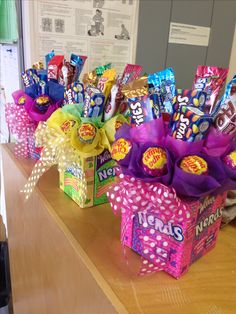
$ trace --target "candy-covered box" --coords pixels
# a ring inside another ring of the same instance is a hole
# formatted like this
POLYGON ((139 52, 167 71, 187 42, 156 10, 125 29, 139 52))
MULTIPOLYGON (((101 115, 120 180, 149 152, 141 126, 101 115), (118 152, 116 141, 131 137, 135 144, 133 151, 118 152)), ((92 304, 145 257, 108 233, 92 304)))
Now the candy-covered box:
POLYGON ((140 272, 141 275, 163 270, 177 279, 187 272, 191 264, 209 251, 215 246, 222 216, 222 210, 224 206, 226 195, 225 193, 215 196, 209 196, 193 201, 184 201, 178 198, 174 190, 159 183, 146 183, 136 179, 125 176, 120 182, 109 190, 108 195, 114 212, 121 210, 122 215, 121 226, 121 240, 122 244, 129 247, 142 256, 142 264, 140 272))
POLYGON ((115 182, 116 178, 115 174, 116 170, 116 164, 114 160, 112 160, 110 154, 108 150, 104 150, 101 154, 95 157, 84 158, 80 158, 78 162, 77 167, 71 167, 67 169, 67 171, 60 173, 60 188, 78 204, 82 208, 100 204, 108 202, 106 194, 109 187, 115 182))

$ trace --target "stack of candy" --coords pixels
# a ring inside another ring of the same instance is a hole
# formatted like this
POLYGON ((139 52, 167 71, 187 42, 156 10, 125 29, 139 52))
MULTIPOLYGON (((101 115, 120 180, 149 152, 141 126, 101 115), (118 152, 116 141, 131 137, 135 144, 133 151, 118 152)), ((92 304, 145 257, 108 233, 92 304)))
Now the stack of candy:
POLYGON ((141 275, 163 270, 178 278, 188 271, 190 265, 214 247, 219 229, 227 191, 236 189, 236 153, 234 141, 236 134, 235 114, 236 110, 236 77, 229 83, 223 96, 217 101, 219 92, 225 81, 228 70, 215 67, 199 66, 197 71, 192 90, 176 89, 175 84, 174 72, 170 68, 141 79, 134 80, 131 84, 127 84, 122 88, 122 92, 125 96, 130 112, 130 125, 125 124, 115 133, 116 141, 112 144, 111 155, 117 163, 121 172, 120 181, 109 189, 108 195, 113 211, 122 213, 121 238, 122 244, 128 246, 142 256, 141 275))
POLYGON ((83 68, 84 63, 87 57, 71 54, 70 62, 66 61, 64 56, 56 55, 55 55, 53 50, 45 56, 45 69, 42 62, 38 62, 33 64, 32 68, 25 70, 21 75, 24 87, 24 90, 15 91, 12 95, 15 103, 6 104, 6 117, 11 134, 12 133, 17 136, 18 144, 15 151, 18 156, 39 158, 40 149, 35 147, 34 142, 34 133, 37 126, 40 121, 46 121, 57 108, 61 107, 64 103, 64 94, 73 83, 77 87, 80 74, 83 68))
MULTIPOLYGON (((43 146, 40 159, 37 164, 37 169, 44 169, 44 171, 54 164, 58 164, 58 168, 60 173, 60 188, 74 200, 81 207, 88 207, 108 202, 106 193, 110 185, 116 180, 116 163, 111 157, 110 152, 112 143, 115 139, 114 135, 117 129, 128 120, 123 116, 127 115, 128 110, 124 95, 121 92, 124 85, 128 84, 139 77, 142 67, 137 65, 127 64, 122 75, 118 77, 115 69, 111 67, 111 63, 106 65, 98 67, 91 72, 84 74, 82 81, 74 81, 67 80, 67 86, 64 87, 64 98, 62 108, 58 108, 45 123, 40 123, 35 133, 36 141, 37 146, 43 146)), ((33 170, 30 180, 24 191, 30 191, 36 182, 33 170)), ((50 67, 52 59, 48 64, 48 70, 53 71, 50 67)), ((54 74, 50 72, 50 78, 54 74)))

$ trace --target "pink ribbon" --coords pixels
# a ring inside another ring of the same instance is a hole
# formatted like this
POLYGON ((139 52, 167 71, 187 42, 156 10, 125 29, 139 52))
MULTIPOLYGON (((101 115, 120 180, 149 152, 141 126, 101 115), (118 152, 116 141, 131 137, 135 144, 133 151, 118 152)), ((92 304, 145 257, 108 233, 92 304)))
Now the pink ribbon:
MULTIPOLYGON (((107 194, 113 210, 114 214, 122 213, 121 243, 125 246, 132 247, 133 231, 133 220, 136 215, 152 215, 161 220, 164 224, 171 223, 176 226, 180 225, 184 232, 191 221, 192 212, 191 215, 188 206, 188 205, 178 198, 173 188, 170 188, 160 183, 146 183, 138 179, 121 174, 120 177, 120 182, 110 188, 107 194)), ((161 234, 153 228, 147 228, 147 223, 144 221, 138 237, 142 244, 141 260, 142 260, 141 268, 139 274, 142 275, 164 270, 168 265, 168 260, 173 239, 167 234, 161 234)), ((180 254, 183 252, 180 248, 180 254)), ((182 244, 184 246, 184 240, 182 244)))

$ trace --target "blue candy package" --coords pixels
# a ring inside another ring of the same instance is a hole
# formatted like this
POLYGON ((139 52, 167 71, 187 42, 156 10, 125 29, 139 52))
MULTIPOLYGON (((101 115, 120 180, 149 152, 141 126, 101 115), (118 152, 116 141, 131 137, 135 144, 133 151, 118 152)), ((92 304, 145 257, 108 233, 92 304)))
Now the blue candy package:
POLYGON ((83 69, 84 64, 87 57, 82 57, 72 53, 71 56, 70 60, 70 64, 74 67, 75 67, 74 75, 73 77, 73 81, 75 81, 79 80, 79 77, 83 69))
POLYGON ((38 70, 37 73, 39 78, 38 87, 38 93, 39 95, 43 95, 48 94, 47 77, 47 71, 45 70, 38 70))
POLYGON ((39 92, 38 89, 38 84, 34 83, 36 84, 31 85, 27 87, 25 87, 25 93, 29 96, 34 99, 35 98, 37 97, 39 92))
POLYGON ((48 93, 48 95, 54 102, 61 101, 59 100, 63 101, 64 95, 64 86, 60 85, 60 84, 50 80, 47 83, 48 93))
POLYGON ((175 96, 176 91, 175 84, 175 78, 174 73, 172 68, 168 68, 162 71, 158 72, 157 72, 148 76, 148 80, 149 92, 151 94, 155 94, 157 95, 158 103, 160 107, 161 112, 164 113, 172 114, 173 112, 173 99, 175 96))
POLYGON ((48 68, 48 64, 50 61, 55 55, 55 53, 53 49, 52 51, 48 53, 45 57, 46 70, 48 68))
POLYGON ((83 111, 83 117, 97 117, 102 116, 103 111, 104 107, 105 97, 103 93, 98 89, 90 86, 86 88, 85 93, 83 111))
POLYGON ((218 113, 225 104, 230 100, 231 96, 235 94, 236 78, 236 74, 233 78, 227 85, 224 93, 220 100, 219 100, 215 106, 214 110, 211 114, 214 120, 218 113))
POLYGON ((145 95, 132 98, 129 98, 128 101, 130 113, 131 123, 132 126, 138 126, 146 122, 148 122, 157 118, 161 116, 161 113, 156 94, 152 94, 154 95, 145 95))
POLYGON ((84 101, 84 87, 82 83, 78 81, 77 81, 68 85, 64 90, 64 104, 70 104, 83 103, 84 101))
POLYGON ((33 85, 38 83, 39 80, 36 69, 35 69, 31 68, 33 69, 28 69, 24 72, 21 73, 21 76, 24 86, 27 88, 33 85))

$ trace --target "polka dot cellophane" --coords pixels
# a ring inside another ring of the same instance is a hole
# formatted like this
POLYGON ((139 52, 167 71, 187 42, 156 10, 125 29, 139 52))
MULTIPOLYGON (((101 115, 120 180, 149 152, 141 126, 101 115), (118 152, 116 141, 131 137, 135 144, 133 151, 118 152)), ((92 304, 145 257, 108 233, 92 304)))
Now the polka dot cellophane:
POLYGON ((30 157, 33 149, 32 145, 32 141, 34 138, 34 133, 38 124, 31 119, 26 111, 24 106, 20 106, 14 103, 6 103, 5 110, 6 120, 11 134, 15 137, 17 142, 15 146, 15 155, 18 157, 22 157, 26 158, 30 157))
POLYGON ((153 227, 148 226, 147 221, 143 221, 141 225, 138 222, 138 212, 148 213, 159 218, 164 223, 169 223, 181 226, 185 232, 191 220, 191 217, 188 206, 178 198, 174 190, 159 183, 146 183, 138 179, 121 174, 119 183, 109 189, 107 194, 113 210, 115 214, 122 213, 121 234, 121 238, 122 244, 127 246, 133 249, 142 256, 142 261, 139 275, 150 274, 165 269, 169 261, 170 254, 173 249, 173 242, 177 242, 180 258, 183 244, 173 240, 171 236, 165 233, 161 233, 153 227))

